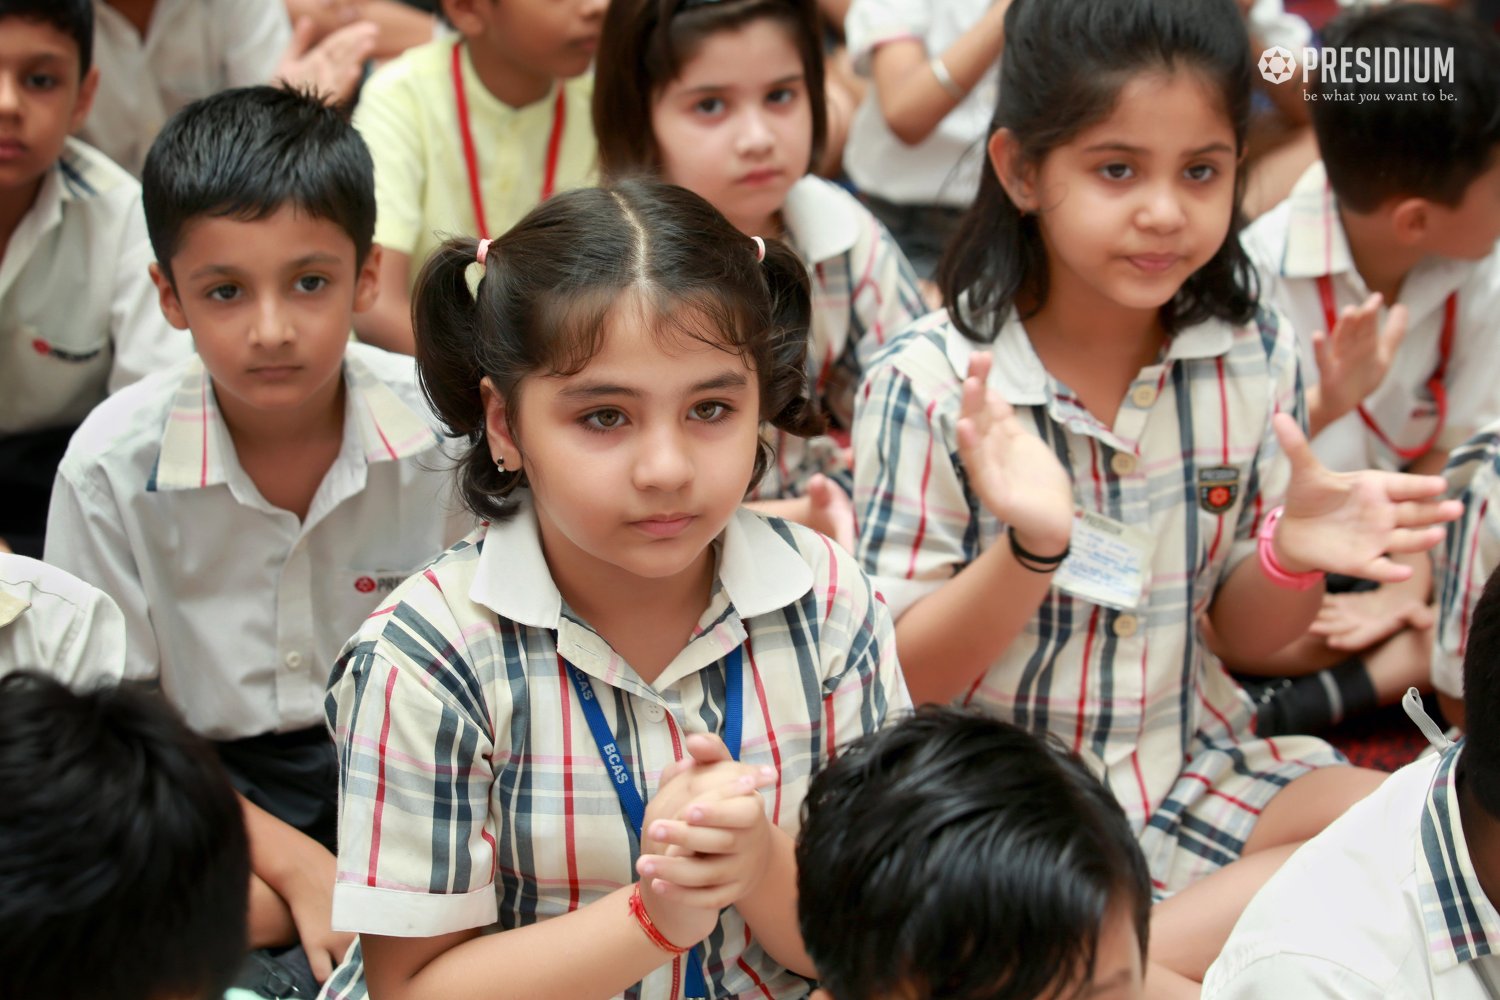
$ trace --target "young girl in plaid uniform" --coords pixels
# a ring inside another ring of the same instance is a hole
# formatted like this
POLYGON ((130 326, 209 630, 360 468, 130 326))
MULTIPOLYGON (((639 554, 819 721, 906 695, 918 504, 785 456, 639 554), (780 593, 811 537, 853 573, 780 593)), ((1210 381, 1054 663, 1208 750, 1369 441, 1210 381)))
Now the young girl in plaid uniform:
POLYGON ((487 522, 393 594, 348 644, 331 678, 327 712, 341 753, 340 841, 334 924, 361 933, 361 951, 333 976, 326 997, 451 997, 802 998, 814 973, 797 933, 793 837, 806 784, 840 743, 872 730, 909 702, 896 664, 890 618, 850 555, 814 531, 741 509, 741 500, 768 458, 761 421, 795 434, 817 431, 820 421, 804 391, 808 279, 789 247, 741 235, 697 195, 651 181, 559 194, 494 243, 452 239, 425 267, 416 292, 417 356, 425 390, 448 426, 471 443, 459 476, 465 502, 487 522), (470 293, 476 254, 484 276, 470 293))
POLYGON ((1317 739, 1256 740, 1249 701, 1204 644, 1207 629, 1251 662, 1298 636, 1318 610, 1323 570, 1390 580, 1409 572, 1385 556, 1433 546, 1456 505, 1435 500, 1443 481, 1373 472, 1338 476, 1317 465, 1301 433, 1302 403, 1292 331, 1258 308, 1238 239, 1238 161, 1243 149, 1253 64, 1243 24, 1230 0, 1017 0, 1008 13, 999 102, 988 148, 992 167, 940 274, 948 310, 921 321, 876 361, 861 391, 854 436, 861 558, 896 611, 902 663, 918 699, 963 698, 1094 755, 1138 832, 1159 896, 1171 895, 1221 868, 1224 872, 1156 907, 1152 957, 1198 979, 1247 898, 1284 855, 1373 788, 1380 776, 1340 766, 1339 754, 1317 739))

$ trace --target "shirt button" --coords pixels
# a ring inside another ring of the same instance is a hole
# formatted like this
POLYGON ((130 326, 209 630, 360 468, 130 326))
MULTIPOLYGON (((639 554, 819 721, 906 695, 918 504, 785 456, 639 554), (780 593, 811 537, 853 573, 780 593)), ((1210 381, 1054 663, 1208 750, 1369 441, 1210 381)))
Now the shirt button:
POLYGON ((659 723, 664 720, 666 713, 663 706, 654 702, 648 702, 644 707, 642 711, 642 716, 648 721, 652 723, 659 723))
POLYGON ((284 662, 287 667, 292 670, 299 670, 302 664, 303 658, 300 652, 294 650, 287 653, 284 658, 284 662))
POLYGON ((1110 461, 1111 468, 1116 475, 1125 476, 1132 474, 1137 466, 1137 461, 1134 455, 1123 452, 1117 452, 1112 457, 1110 461))
POLYGON ((1138 408, 1148 408, 1156 401, 1158 394, 1155 386, 1142 384, 1136 387, 1132 393, 1132 400, 1138 408))
POLYGON ((1129 614, 1120 614, 1115 619, 1112 627, 1115 635, 1120 638, 1129 638, 1136 634, 1139 626, 1139 620, 1137 616, 1129 614))

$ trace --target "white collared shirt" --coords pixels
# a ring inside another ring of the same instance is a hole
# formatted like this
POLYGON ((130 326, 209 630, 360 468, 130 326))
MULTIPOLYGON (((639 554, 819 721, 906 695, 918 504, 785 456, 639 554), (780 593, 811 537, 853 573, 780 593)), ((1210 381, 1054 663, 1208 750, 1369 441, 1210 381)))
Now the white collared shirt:
POLYGON ((105 593, 57 567, 19 555, 0 553, 0 676, 22 668, 40 671, 78 689, 116 683, 123 678, 125 655, 125 624, 119 608, 105 593))
POLYGON ((148 269, 153 257, 146 232, 138 183, 97 151, 69 138, 56 165, 45 176, 34 204, 22 219, 0 258, 0 436, 77 424, 108 393, 193 353, 188 333, 171 328, 161 313, 148 269))
POLYGON ((474 522, 456 512, 451 479, 429 411, 414 382, 412 359, 352 343, 345 356, 346 406, 343 447, 324 477, 304 521, 266 501, 240 464, 205 371, 197 357, 115 395, 91 414, 70 443, 53 490, 45 557, 111 594, 125 615, 129 641, 126 673, 133 679, 155 679, 194 729, 217 740, 317 726, 328 672, 340 647, 382 597, 474 522))
MULTIPOLYGON (((815 531, 739 509, 720 534, 713 594, 678 655, 649 684, 560 596, 543 555, 534 509, 524 496, 513 518, 478 528, 422 574, 405 582, 348 643, 329 683, 328 720, 341 750, 339 877, 334 889, 333 926, 364 933, 427 937, 482 926, 508 930, 565 915, 634 880, 635 839, 563 661, 581 670, 643 799, 649 803, 664 768, 680 758, 685 734, 723 731, 736 706, 741 720, 740 761, 776 768, 778 783, 761 791, 768 820, 795 836, 809 780, 841 746, 910 707, 898 665, 890 617, 850 555, 815 531), (736 648, 742 651, 741 701, 731 707, 725 660, 736 648)), ((766 952, 735 907, 728 907, 701 947, 712 995, 790 1000, 807 996, 809 985, 766 952)), ((677 1000, 682 958, 652 971, 630 998, 677 1000)), ((366 996, 358 952, 330 978, 324 997, 345 1000, 366 996)))
POLYGON ((1350 1000, 1484 1000, 1489 997, 1474 963, 1495 961, 1492 950, 1500 943, 1500 916, 1478 883, 1460 819, 1453 773, 1462 746, 1408 765, 1296 852, 1251 900, 1204 980, 1203 1000, 1266 1000, 1272 998, 1336 998, 1350 1000))
POLYGON ((170 115, 189 103, 226 89, 269 82, 290 40, 292 28, 282 0, 157 0, 144 36, 105 0, 95 0, 94 64, 100 69, 100 83, 91 112, 79 134, 138 177, 150 146, 170 115))
MULTIPOLYGON (((1448 451, 1500 416, 1500 391, 1496 391, 1496 373, 1500 371, 1500 339, 1493 326, 1500 311, 1500 254, 1493 252, 1478 262, 1432 257, 1420 262, 1404 280, 1398 300, 1409 309, 1409 329, 1382 384, 1364 401, 1367 410, 1386 436, 1404 448, 1414 448, 1426 441, 1436 427, 1436 408, 1426 385, 1438 365, 1446 298, 1457 294, 1456 332, 1444 382, 1448 401, 1447 419, 1433 447, 1448 451)), ((1338 308, 1362 303, 1371 293, 1355 266, 1322 163, 1315 163, 1297 183, 1288 199, 1247 228, 1241 240, 1260 274, 1262 302, 1288 316, 1297 335, 1301 366, 1306 384, 1315 386, 1320 378, 1312 348, 1312 334, 1327 327, 1318 278, 1329 275, 1338 308)), ((1369 467, 1396 469, 1406 464, 1368 429, 1355 411, 1326 427, 1313 442, 1314 453, 1331 468, 1345 472, 1369 467)))
MULTIPOLYGON (((844 167, 860 190, 898 204, 967 207, 974 197, 986 162, 983 147, 1000 93, 998 59, 964 98, 938 124, 922 142, 910 146, 896 137, 883 117, 875 87, 871 84, 851 122, 844 154, 844 167)), ((857 72, 869 78, 873 51, 881 44, 908 39, 921 41, 930 56, 939 56, 981 19, 994 0, 854 0, 845 21, 847 47, 857 72)))

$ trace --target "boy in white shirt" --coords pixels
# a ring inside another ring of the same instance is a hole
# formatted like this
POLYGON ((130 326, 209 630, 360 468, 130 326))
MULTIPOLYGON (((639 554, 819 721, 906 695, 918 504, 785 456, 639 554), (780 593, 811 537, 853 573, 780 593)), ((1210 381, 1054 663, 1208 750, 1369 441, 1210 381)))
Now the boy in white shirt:
POLYGON ((54 474, 70 433, 108 392, 192 351, 189 338, 170 329, 160 315, 147 271, 150 260, 137 183, 95 150, 68 136, 88 113, 99 79, 91 63, 93 19, 89 0, 0 0, 0 496, 0 547, 40 556, 46 509, 54 474))
POLYGON ((1500 897, 1500 673, 1493 668, 1500 655, 1500 577, 1490 578, 1474 612, 1464 664, 1465 697, 1469 726, 1467 738, 1396 772, 1383 786, 1298 850, 1251 901, 1204 981, 1203 1000, 1257 1000, 1270 997, 1337 997, 1343 1000, 1484 1000, 1500 993, 1500 916, 1494 901, 1500 897))
MULTIPOLYGON (((1451 53, 1452 79, 1404 83, 1324 82, 1312 87, 1310 107, 1323 156, 1298 182, 1289 199, 1247 228, 1242 239, 1260 274, 1262 301, 1287 316, 1298 333, 1314 451, 1330 469, 1349 471, 1371 467, 1435 474, 1442 469, 1450 449, 1499 417, 1500 338, 1493 328, 1500 306, 1500 121, 1493 109, 1500 86, 1500 39, 1463 16, 1425 4, 1400 4, 1341 16, 1324 30, 1325 50, 1404 50, 1414 66, 1434 51, 1451 53)), ((1311 731, 1354 711, 1396 701, 1409 685, 1427 683, 1431 565, 1424 556, 1407 558, 1418 571, 1409 580, 1365 593, 1331 593, 1311 634, 1278 654, 1283 673, 1297 678, 1265 698, 1260 730, 1271 734, 1311 731), (1357 655, 1337 673, 1316 673, 1357 655)))
POLYGON ((156 680, 193 729, 214 740, 245 800, 257 879, 252 881, 251 940, 262 946, 303 943, 315 978, 324 978, 352 940, 330 930, 337 771, 331 743, 321 723, 324 686, 336 652, 385 592, 438 554, 465 526, 444 517, 448 482, 433 418, 416 387, 412 361, 349 341, 352 316, 373 301, 380 251, 371 245, 375 207, 371 160, 348 120, 312 95, 264 86, 224 92, 189 106, 168 122, 146 161, 144 197, 161 308, 173 325, 191 331, 199 355, 119 393, 92 414, 76 434, 59 469, 47 539, 47 558, 111 594, 127 619, 129 679, 156 680))

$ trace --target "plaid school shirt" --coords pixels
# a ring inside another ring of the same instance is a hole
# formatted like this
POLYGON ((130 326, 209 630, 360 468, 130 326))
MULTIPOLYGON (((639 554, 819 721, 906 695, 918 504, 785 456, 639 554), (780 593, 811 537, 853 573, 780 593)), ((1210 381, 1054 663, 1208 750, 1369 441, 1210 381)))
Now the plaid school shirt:
MULTIPOLYGON (((397 936, 432 936, 474 927, 516 928, 566 914, 634 881, 638 844, 564 668, 564 659, 586 673, 630 772, 648 802, 663 769, 681 756, 681 740, 691 732, 723 732, 727 709, 724 658, 743 647, 742 762, 776 768, 779 782, 761 792, 768 818, 794 836, 808 781, 840 746, 910 705, 896 660, 890 616, 851 557, 820 534, 790 523, 740 510, 719 537, 717 578, 707 609, 678 657, 649 685, 565 604, 550 577, 529 503, 509 521, 480 527, 426 571, 403 584, 347 645, 331 679, 326 708, 341 759, 340 839, 333 922, 338 929, 397 936)), ((707 982, 714 997, 804 998, 811 986, 767 955, 732 906, 703 945, 707 982)), ((683 972, 679 960, 666 963, 620 995, 633 1000, 676 1000, 683 972)), ((358 952, 330 980, 324 995, 335 1000, 366 995, 358 952)))
POLYGON ((1473 610, 1491 573, 1500 565, 1500 422, 1491 425, 1451 452, 1443 474, 1448 483, 1447 496, 1463 502, 1463 516, 1447 525, 1444 544, 1434 551, 1434 583, 1438 615, 1432 657, 1433 686, 1446 694, 1460 698, 1463 690, 1463 662, 1473 610))
POLYGON ((883 225, 847 191, 821 178, 806 176, 791 187, 782 211, 788 240, 809 268, 812 312, 806 371, 815 397, 830 420, 827 433, 808 440, 767 428, 777 457, 753 492, 757 499, 801 496, 811 475, 823 473, 847 490, 852 488, 848 449, 858 382, 873 356, 894 336, 927 310, 912 266, 883 225))
POLYGON ((1303 847, 1268 882, 1249 904, 1204 981, 1203 1000, 1258 1000, 1269 997, 1336 997, 1346 1000, 1485 1000, 1494 996, 1484 985, 1480 966, 1495 967, 1500 939, 1500 916, 1478 880, 1461 821, 1456 781, 1463 744, 1410 764, 1303 847))
POLYGON ((1103 761, 1104 776, 1140 837, 1159 893, 1171 892, 1238 857, 1261 809, 1287 783, 1313 767, 1338 761, 1336 752, 1316 739, 1255 740, 1250 701, 1204 644, 1199 625, 1225 575, 1256 549, 1256 531, 1286 490, 1290 469, 1274 438, 1270 417, 1281 410, 1301 417, 1301 394, 1292 335, 1269 314, 1241 327, 1210 321, 1174 334, 1158 361, 1140 370, 1125 395, 1113 427, 1105 427, 1043 366, 1013 311, 987 346, 967 341, 942 311, 920 321, 876 360, 861 394, 854 435, 859 555, 897 615, 944 584, 991 545, 1004 544, 1005 526, 985 509, 967 483, 956 444, 962 380, 974 350, 994 354, 990 383, 1016 410, 1021 423, 1047 443, 1073 478, 1075 507, 1143 530, 1148 536, 1143 593, 1135 607, 1116 610, 1053 587, 1019 636, 963 697, 1036 732, 1049 732, 1103 761))

